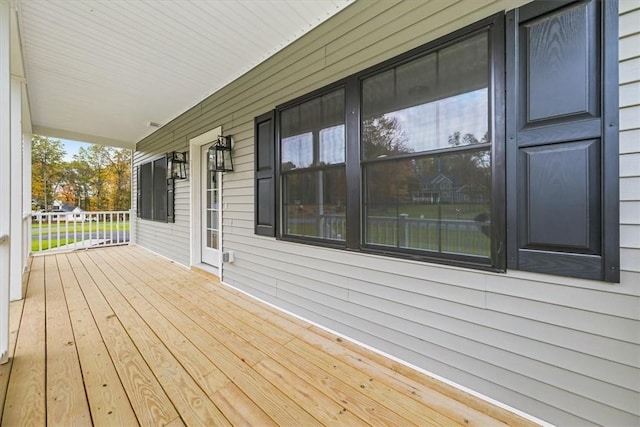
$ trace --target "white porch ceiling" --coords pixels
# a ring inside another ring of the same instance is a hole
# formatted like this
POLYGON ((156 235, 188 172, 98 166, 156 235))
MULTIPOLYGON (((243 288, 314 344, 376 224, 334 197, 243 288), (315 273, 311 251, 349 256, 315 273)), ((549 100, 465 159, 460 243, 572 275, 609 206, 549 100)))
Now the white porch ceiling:
POLYGON ((119 0, 16 0, 33 128, 33 132, 49 136, 133 148, 135 143, 156 130, 148 122, 166 123, 238 77, 348 5, 351 0, 119 0))

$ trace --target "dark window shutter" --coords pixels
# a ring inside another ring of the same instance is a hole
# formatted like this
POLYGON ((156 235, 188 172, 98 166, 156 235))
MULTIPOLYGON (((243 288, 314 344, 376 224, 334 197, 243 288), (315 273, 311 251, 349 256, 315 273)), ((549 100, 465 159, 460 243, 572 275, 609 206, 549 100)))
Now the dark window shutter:
POLYGON ((137 181, 136 184, 136 215, 139 219, 141 216, 141 212, 140 210, 142 205, 141 204, 142 200, 141 199, 142 192, 141 191, 141 167, 137 165, 136 172, 137 181))
POLYGON ((139 202, 138 209, 140 218, 145 219, 153 219, 153 207, 152 203, 153 195, 152 167, 152 163, 151 162, 140 165, 139 169, 138 181, 139 195, 139 202))
POLYGON ((255 230, 255 234, 274 237, 276 228, 275 171, 276 166, 275 145, 275 139, 274 112, 273 111, 255 118, 254 124, 255 128, 254 136, 255 140, 255 230))
POLYGON ((167 206, 166 210, 167 214, 166 218, 169 223, 175 223, 175 178, 170 178, 166 180, 167 202, 167 206))
POLYGON ((590 1, 582 2, 534 2, 508 14, 507 49, 507 209, 508 268, 591 279, 619 281, 617 150, 617 62, 605 49, 617 49, 617 11, 611 9, 610 2, 590 1))
POLYGON ((154 161, 153 174, 153 219, 159 221, 166 221, 167 219, 168 202, 167 181, 167 160, 165 156, 154 161))

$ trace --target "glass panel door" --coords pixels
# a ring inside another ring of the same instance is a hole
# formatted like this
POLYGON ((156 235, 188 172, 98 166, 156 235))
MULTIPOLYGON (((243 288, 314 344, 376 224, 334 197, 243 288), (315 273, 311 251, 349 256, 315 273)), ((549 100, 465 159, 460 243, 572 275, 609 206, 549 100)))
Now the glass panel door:
POLYGON ((203 223, 202 248, 202 262, 215 267, 219 267, 221 243, 221 232, 220 187, 219 182, 221 178, 221 174, 209 171, 207 165, 207 153, 209 146, 202 147, 202 159, 203 180, 202 184, 203 194, 202 225, 203 223))

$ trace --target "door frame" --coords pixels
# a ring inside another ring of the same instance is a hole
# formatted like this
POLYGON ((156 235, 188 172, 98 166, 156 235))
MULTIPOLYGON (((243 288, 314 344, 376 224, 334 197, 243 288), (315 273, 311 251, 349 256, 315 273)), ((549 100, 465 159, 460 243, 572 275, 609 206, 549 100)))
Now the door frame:
MULTIPOLYGON (((190 266, 200 266, 202 257, 202 201, 204 192, 202 188, 202 160, 201 150, 202 146, 213 143, 222 132, 222 127, 218 127, 208 131, 189 140, 190 191, 191 221, 190 237, 191 241, 190 256, 190 266)), ((218 269, 219 276, 222 277, 222 262, 219 262, 218 269)), ((222 191, 222 179, 220 182, 220 206, 223 206, 221 202, 222 191)), ((223 233, 221 228, 220 233, 223 233)), ((221 253, 223 248, 220 248, 221 253)))

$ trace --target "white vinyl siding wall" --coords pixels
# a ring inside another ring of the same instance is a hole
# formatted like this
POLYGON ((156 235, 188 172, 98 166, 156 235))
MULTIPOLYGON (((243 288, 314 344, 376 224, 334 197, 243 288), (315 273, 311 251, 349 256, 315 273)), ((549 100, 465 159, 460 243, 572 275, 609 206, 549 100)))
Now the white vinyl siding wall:
POLYGON ((620 61, 619 70, 620 90, 619 94, 620 102, 620 206, 620 217, 621 270, 640 274, 640 2, 623 0, 620 4, 620 17, 619 26, 620 40, 619 51, 620 61))
MULTIPOLYGON (((621 284, 614 284, 515 271, 498 274, 297 244, 254 235, 254 117, 292 99, 493 14, 527 2, 466 0, 452 5, 449 1, 419 2, 381 2, 359 1, 139 143, 135 157, 136 165, 168 151, 187 149, 189 139, 220 125, 226 135, 234 135, 234 171, 223 176, 223 248, 235 252, 235 261, 224 266, 224 282, 276 305, 535 416, 560 425, 637 425, 640 421, 640 158, 640 39, 639 2, 620 1, 621 241, 621 284)), ((189 260, 189 181, 176 181, 176 224, 164 224, 138 220, 138 243, 188 266, 189 260)))

